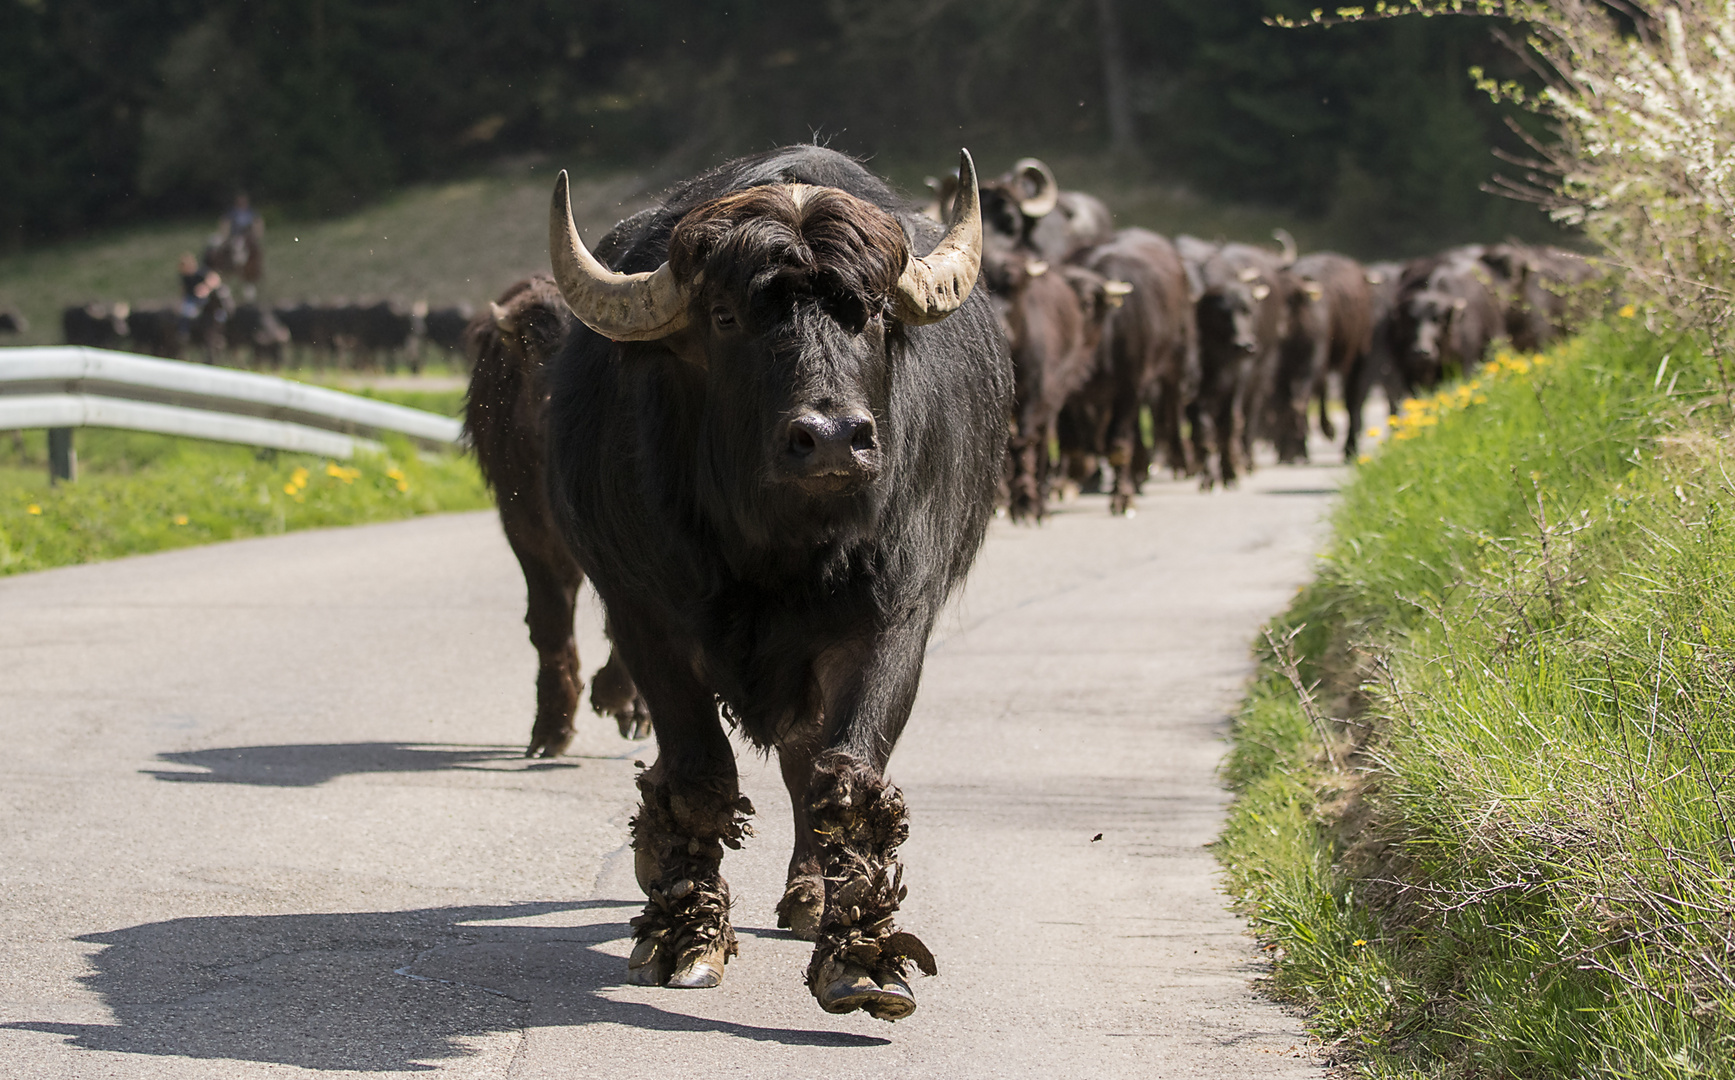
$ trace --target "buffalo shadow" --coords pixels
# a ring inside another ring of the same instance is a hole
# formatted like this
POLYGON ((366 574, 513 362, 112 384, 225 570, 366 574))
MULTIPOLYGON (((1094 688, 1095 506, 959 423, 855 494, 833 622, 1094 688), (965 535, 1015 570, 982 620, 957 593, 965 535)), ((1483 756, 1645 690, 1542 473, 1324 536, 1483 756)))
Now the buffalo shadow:
MULTIPOLYGON (((157 761, 206 770, 202 772, 146 769, 141 771, 162 781, 218 783, 279 787, 315 787, 342 776, 369 773, 405 773, 456 770, 500 771, 501 766, 525 761, 522 750, 403 742, 359 742, 353 743, 250 746, 158 753, 157 761)), ((525 770, 571 769, 580 767, 573 761, 533 761, 520 765, 525 770)))
POLYGON ((188 917, 82 936, 76 940, 101 946, 81 982, 100 995, 116 1020, 111 1025, 20 1021, 0 1027, 64 1035, 77 1047, 91 1050, 206 1059, 237 1059, 326 1070, 425 1071, 439 1067, 431 1062, 474 1054, 464 1040, 523 1028, 612 1024, 653 1031, 714 1033, 797 1046, 862 1047, 888 1044, 885 1039, 840 1032, 763 1027, 689 1016, 642 1003, 612 1000, 600 992, 622 985, 623 960, 596 947, 631 933, 621 920, 553 927, 499 926, 502 921, 589 909, 637 910, 638 901, 595 900, 354 913, 188 917))

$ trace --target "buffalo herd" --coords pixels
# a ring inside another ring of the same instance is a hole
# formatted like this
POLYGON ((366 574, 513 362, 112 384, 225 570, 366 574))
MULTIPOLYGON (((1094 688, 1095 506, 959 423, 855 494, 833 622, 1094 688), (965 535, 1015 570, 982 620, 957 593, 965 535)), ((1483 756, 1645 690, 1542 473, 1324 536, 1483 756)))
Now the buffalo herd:
MULTIPOLYGON (((1346 459, 1355 458, 1366 398, 1378 386, 1393 409, 1404 399, 1477 366, 1497 339, 1533 351, 1565 331, 1571 298, 1598 274, 1586 258, 1557 248, 1519 244, 1469 245, 1408 262, 1367 264, 1328 251, 1301 255, 1287 233, 1277 230, 1280 249, 1113 228, 1106 207, 1085 193, 1061 190, 1045 164, 1027 158, 979 187, 986 238, 983 272, 1013 358, 1015 395, 1000 503, 1016 520, 1040 519, 1057 484, 1101 489, 1114 513, 1128 512, 1154 461, 1206 488, 1231 485, 1253 465, 1255 444, 1268 443, 1280 463, 1306 461, 1312 423, 1328 438, 1338 437, 1326 398, 1338 386, 1349 416, 1342 442, 1346 459)), ((951 178, 930 181, 929 215, 939 217, 957 187, 951 178)))
POLYGON ((475 311, 468 303, 429 309, 428 304, 383 300, 312 302, 267 306, 251 302, 234 304, 226 289, 214 292, 189 314, 170 304, 143 305, 92 303, 67 307, 62 312, 63 339, 67 344, 119 349, 172 359, 192 357, 207 363, 247 364, 258 369, 279 369, 291 365, 394 370, 401 360, 414 372, 419 371, 428 345, 462 356, 464 331, 475 311))
POLYGON ((981 181, 967 153, 921 209, 849 157, 806 145, 741 158, 688 181, 587 247, 572 223, 565 173, 557 183, 549 221, 552 274, 516 282, 462 331, 472 374, 464 425, 527 583, 529 634, 540 658, 529 756, 558 756, 571 742, 582 685, 572 623, 578 590, 587 576, 604 604, 613 653, 592 681, 591 704, 632 739, 655 733, 659 757, 636 781, 642 802, 629 827, 638 881, 649 900, 633 925, 628 981, 668 987, 715 987, 738 950, 721 860, 751 832, 728 730, 777 759, 792 801, 795 837, 778 924, 815 945, 805 982, 822 1009, 898 1020, 915 1010, 909 970, 936 971, 930 950, 895 921, 905 890, 896 849, 908 834, 903 798, 884 770, 914 702, 930 628, 971 565, 993 513, 1039 521, 1058 485, 1096 486, 1116 513, 1131 513, 1142 482, 1157 464, 1209 488, 1235 484, 1263 441, 1282 463, 1306 460, 1312 424, 1335 437, 1325 398, 1336 384, 1349 410, 1343 453, 1355 456, 1362 404, 1376 386, 1391 403, 1476 366, 1498 338, 1532 350, 1565 331, 1570 291, 1594 275, 1579 255, 1517 244, 1464 247, 1412 262, 1364 264, 1330 252, 1301 255, 1285 232, 1277 249, 1115 228, 1106 206, 1092 195, 1064 190, 1035 158, 981 181))

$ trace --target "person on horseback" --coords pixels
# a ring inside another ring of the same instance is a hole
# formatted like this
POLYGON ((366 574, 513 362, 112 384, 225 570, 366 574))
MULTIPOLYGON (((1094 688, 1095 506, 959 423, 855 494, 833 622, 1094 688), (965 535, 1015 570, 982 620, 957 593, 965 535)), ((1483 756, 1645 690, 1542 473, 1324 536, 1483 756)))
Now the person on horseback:
POLYGON ((263 270, 263 244, 264 224, 263 217, 251 207, 249 196, 244 192, 237 192, 233 205, 219 220, 217 233, 209 241, 205 262, 215 268, 239 276, 243 283, 244 298, 252 301, 263 270))

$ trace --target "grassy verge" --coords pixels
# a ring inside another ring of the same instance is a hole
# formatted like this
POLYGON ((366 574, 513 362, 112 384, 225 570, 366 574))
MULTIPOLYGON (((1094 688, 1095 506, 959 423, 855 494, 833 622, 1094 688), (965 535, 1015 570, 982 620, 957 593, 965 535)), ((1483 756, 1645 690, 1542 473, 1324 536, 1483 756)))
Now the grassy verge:
MULTIPOLYGON (((482 508, 493 505, 472 459, 462 455, 422 455, 406 442, 388 440, 384 454, 361 454, 351 463, 205 441, 87 428, 77 433, 80 476, 76 483, 51 487, 47 478, 45 432, 0 433, 0 576, 189 545, 311 528, 393 520, 425 513, 482 508)), ((392 390, 364 390, 365 395, 440 413, 455 414, 463 395, 459 390, 392 390)))
POLYGON ((1536 362, 1518 358, 1416 410, 1346 491, 1319 575, 1275 624, 1260 674, 1239 715, 1227 776, 1239 795, 1218 850, 1231 887, 1273 956, 1277 992, 1310 1008, 1317 1031, 1360 1074, 1384 1077, 1735 1077, 1735 796, 1735 547, 1729 405, 1712 366, 1687 341, 1658 339, 1619 319, 1536 362))

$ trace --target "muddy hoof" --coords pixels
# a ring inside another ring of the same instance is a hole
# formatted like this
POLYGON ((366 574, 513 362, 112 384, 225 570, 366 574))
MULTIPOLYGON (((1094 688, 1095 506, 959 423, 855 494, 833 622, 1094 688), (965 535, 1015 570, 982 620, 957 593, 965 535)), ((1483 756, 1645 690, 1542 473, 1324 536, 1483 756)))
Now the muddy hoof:
POLYGON ((797 938, 804 941, 816 941, 823 912, 823 884, 816 879, 796 879, 790 883, 783 898, 777 906, 777 926, 788 930, 797 938))
POLYGON ((546 734, 534 732, 530 743, 525 752, 526 758, 552 758, 562 756, 574 738, 574 730, 570 729, 546 734))
POLYGON ((630 704, 612 711, 621 737, 633 741, 642 740, 649 737, 652 731, 652 723, 648 707, 643 699, 635 696, 630 704))
POLYGON ((669 981, 672 966, 666 951, 658 939, 647 939, 637 942, 628 960, 626 982, 631 985, 648 986, 663 986, 669 981))
POLYGON ((720 985, 724 978, 727 949, 720 940, 705 947, 691 949, 681 957, 680 962, 664 984, 671 988, 694 989, 712 988, 720 985))
POLYGON ((894 976, 883 976, 878 979, 860 964, 832 960, 821 971, 816 997, 822 1009, 828 1013, 841 1014, 861 1009, 877 1019, 893 1021, 909 1016, 916 1009, 913 994, 903 980, 894 976))

